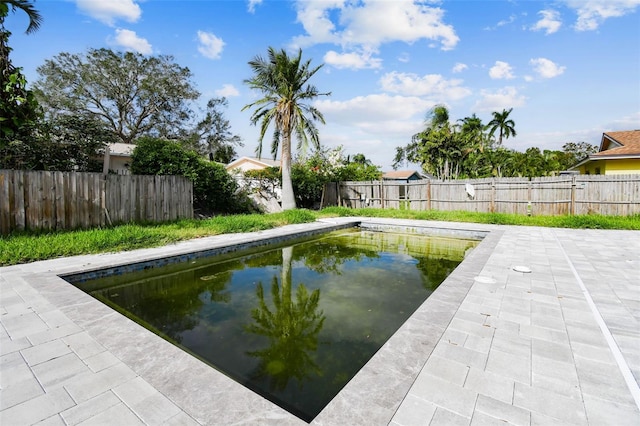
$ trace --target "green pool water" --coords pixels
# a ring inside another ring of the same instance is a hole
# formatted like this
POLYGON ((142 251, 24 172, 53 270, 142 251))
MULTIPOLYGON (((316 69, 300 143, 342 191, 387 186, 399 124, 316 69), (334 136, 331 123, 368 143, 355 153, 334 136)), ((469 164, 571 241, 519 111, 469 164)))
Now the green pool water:
POLYGON ((175 265, 89 281, 77 286, 173 343, 181 347, 242 384, 308 422, 315 417, 456 267, 479 241, 370 231, 355 229, 337 231, 309 240, 226 259, 206 258, 183 265, 175 265))

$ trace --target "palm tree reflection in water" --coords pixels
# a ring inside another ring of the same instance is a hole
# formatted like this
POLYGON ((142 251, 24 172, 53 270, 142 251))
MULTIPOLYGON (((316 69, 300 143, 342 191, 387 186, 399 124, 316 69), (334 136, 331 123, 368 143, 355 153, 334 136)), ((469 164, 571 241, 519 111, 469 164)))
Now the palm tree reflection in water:
POLYGON ((321 292, 317 289, 310 293, 302 282, 297 286, 295 302, 292 297, 292 280, 291 275, 292 247, 283 248, 283 256, 281 287, 278 282, 278 278, 274 276, 271 285, 271 292, 273 304, 273 311, 266 303, 262 283, 258 283, 256 292, 260 305, 251 312, 254 322, 245 328, 248 332, 267 337, 270 345, 262 350, 247 352, 249 356, 260 358, 260 363, 252 374, 252 379, 267 379, 271 390, 284 391, 291 379, 297 379, 299 386, 311 375, 322 375, 321 370, 314 361, 312 355, 318 348, 318 335, 322 329, 325 317, 322 311, 317 309, 321 292))

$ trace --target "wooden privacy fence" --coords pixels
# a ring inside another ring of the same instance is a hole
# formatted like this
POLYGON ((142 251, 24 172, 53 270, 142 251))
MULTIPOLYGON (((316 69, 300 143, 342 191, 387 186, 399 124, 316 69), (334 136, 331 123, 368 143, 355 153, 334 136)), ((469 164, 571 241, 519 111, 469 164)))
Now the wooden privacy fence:
POLYGON ((622 216, 636 214, 640 214, 640 175, 578 175, 570 176, 527 178, 493 178, 469 180, 425 180, 404 182, 388 181, 350 182, 329 183, 324 187, 322 207, 334 205, 356 208, 368 207, 418 210, 467 211, 509 213, 529 215, 582 215, 591 213, 622 216))
POLYGON ((108 226, 121 223, 149 221, 164 221, 193 217, 193 186, 191 181, 181 176, 103 175, 99 173, 88 173, 6 170, 0 170, 0 235, 6 235, 14 230, 57 230, 108 226))

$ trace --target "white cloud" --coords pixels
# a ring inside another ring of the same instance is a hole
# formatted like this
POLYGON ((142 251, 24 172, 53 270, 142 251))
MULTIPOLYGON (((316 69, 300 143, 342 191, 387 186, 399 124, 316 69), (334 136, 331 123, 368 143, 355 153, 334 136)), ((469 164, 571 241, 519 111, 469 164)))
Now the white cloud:
POLYGON ((262 3, 263 0, 249 0, 248 3, 248 12, 253 13, 255 12, 255 8, 262 3))
POLYGON ((606 122, 601 122, 595 121, 586 126, 582 126, 578 129, 574 130, 547 132, 534 132, 530 133, 518 132, 518 144, 522 140, 521 150, 534 146, 543 149, 560 150, 563 145, 568 142, 586 142, 599 147, 603 132, 620 131, 624 131, 638 128, 638 123, 640 123, 640 111, 634 113, 606 122))
POLYGON ((474 106, 473 110, 480 111, 501 111, 502 109, 506 109, 524 106, 526 99, 524 96, 519 94, 516 88, 512 86, 508 86, 494 92, 486 90, 482 90, 481 93, 482 98, 474 106))
POLYGON ((508 63, 501 61, 496 61, 494 66, 490 68, 489 72, 489 76, 493 79, 510 79, 514 78, 512 71, 512 67, 508 63))
POLYGON ((76 0, 76 5, 80 11, 110 26, 114 26, 116 19, 123 19, 129 22, 137 22, 142 13, 139 5, 133 0, 110 0, 106 1, 86 0, 76 0))
POLYGON ((198 50, 201 54, 207 58, 212 59, 219 59, 225 44, 223 40, 219 38, 212 33, 202 31, 198 31, 197 34, 199 43, 198 50))
POLYGON ((542 78, 553 78, 563 74, 566 68, 565 66, 560 66, 556 64, 550 60, 545 58, 536 58, 530 60, 530 64, 534 67, 534 71, 542 78))
POLYGON ((327 122, 339 124, 360 129, 360 130, 378 137, 382 135, 403 135, 408 138, 419 130, 423 120, 424 114, 436 103, 413 96, 393 96, 385 94, 376 94, 372 95, 361 96, 345 101, 321 100, 313 104, 322 112, 327 122))
POLYGON ((396 41, 411 43, 424 39, 439 41, 442 49, 447 50, 454 48, 459 40, 452 26, 443 23, 444 9, 426 6, 421 2, 408 0, 388 1, 365 0, 358 2, 347 2, 343 0, 299 0, 297 4, 297 19, 304 27, 306 34, 294 38, 292 44, 296 47, 305 47, 321 43, 333 43, 345 46, 364 46, 375 49, 381 44, 396 41))
POLYGON ((583 31, 596 30, 607 18, 620 17, 635 12, 636 8, 640 5, 640 0, 567 0, 567 5, 576 10, 578 17, 574 28, 579 31, 583 31))
POLYGON ((494 30, 498 28, 512 23, 516 20, 516 16, 515 15, 511 15, 508 19, 499 21, 494 27, 485 27, 484 29, 489 31, 494 30))
POLYGON ((224 84, 222 88, 215 91, 215 96, 228 97, 226 98, 233 97, 241 95, 240 94, 236 87, 231 84, 224 84))
POLYGON ((466 64, 462 63, 456 63, 453 68, 452 71, 454 73, 459 73, 469 68, 468 67, 466 64))
POLYGON ((410 57, 409 53, 405 52, 404 52, 400 54, 397 59, 400 62, 407 63, 410 61, 410 57))
POLYGON ((446 100, 456 100, 461 99, 471 94, 469 89, 461 86, 462 80, 458 79, 446 80, 441 75, 435 74, 429 74, 421 77, 415 74, 409 73, 390 72, 382 76, 380 80, 380 84, 383 90, 389 92, 396 93, 407 96, 422 96, 431 98, 439 102, 446 100))
POLYGON ((605 124, 603 132, 612 131, 619 131, 634 130, 639 129, 640 117, 640 111, 628 115, 621 118, 605 124))
POLYGON ((357 53, 353 52, 349 53, 338 53, 334 51, 328 51, 323 58, 324 62, 336 68, 343 69, 343 68, 356 69, 375 69, 381 67, 382 59, 378 58, 371 58, 372 53, 357 53))
POLYGON ((537 13, 543 17, 530 28, 534 31, 544 30, 546 35, 554 33, 558 31, 562 24, 559 12, 549 9, 547 10, 542 10, 537 13))
POLYGON ((145 39, 140 37, 133 31, 125 29, 116 29, 116 33, 115 38, 112 42, 118 46, 124 47, 127 51, 134 51, 142 54, 147 55, 151 54, 153 50, 151 44, 145 39))

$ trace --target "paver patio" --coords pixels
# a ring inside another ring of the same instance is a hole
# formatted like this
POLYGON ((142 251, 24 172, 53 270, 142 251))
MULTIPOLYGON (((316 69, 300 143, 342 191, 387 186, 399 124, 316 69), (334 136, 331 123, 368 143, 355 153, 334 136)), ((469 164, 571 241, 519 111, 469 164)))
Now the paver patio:
POLYGON ((100 424, 127 425, 306 424, 292 415, 119 314, 62 280, 59 275, 191 252, 361 221, 363 226, 430 227, 437 230, 487 232, 482 242, 314 420, 313 425, 567 425, 640 425, 640 231, 576 230, 361 218, 342 218, 248 234, 234 234, 200 239, 164 247, 120 253, 72 257, 0 268, 0 425, 49 424, 53 425, 100 424), (514 270, 518 265, 530 268, 530 273, 514 270))

